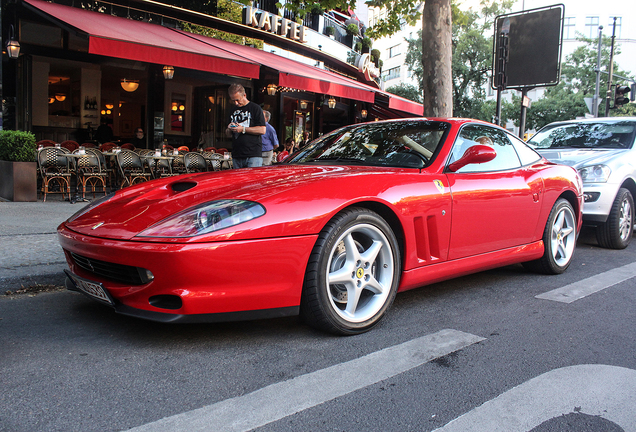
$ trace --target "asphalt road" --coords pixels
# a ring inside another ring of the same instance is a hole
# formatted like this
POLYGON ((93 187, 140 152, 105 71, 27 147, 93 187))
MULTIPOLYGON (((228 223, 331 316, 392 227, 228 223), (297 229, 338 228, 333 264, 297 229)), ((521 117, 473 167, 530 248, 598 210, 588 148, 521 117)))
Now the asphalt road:
POLYGON ((387 317, 372 332, 352 337, 335 337, 314 331, 293 318, 209 325, 163 325, 115 315, 112 310, 73 292, 0 297, 0 431, 81 431, 160 430, 357 431, 530 431, 537 432, 584 431, 636 431, 636 318, 635 241, 624 251, 599 250, 589 232, 582 233, 571 269, 559 276, 541 276, 526 272, 521 266, 508 266, 399 294, 387 317), (570 292, 598 285, 602 289, 569 303, 534 297, 579 282, 570 292))

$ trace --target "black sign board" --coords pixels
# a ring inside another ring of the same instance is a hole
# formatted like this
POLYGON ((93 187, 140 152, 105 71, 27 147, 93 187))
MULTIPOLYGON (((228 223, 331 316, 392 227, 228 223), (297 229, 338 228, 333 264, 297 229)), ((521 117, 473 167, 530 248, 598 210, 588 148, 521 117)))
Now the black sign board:
POLYGON ((560 75, 560 66, 562 31, 564 8, 562 4, 498 16, 495 21, 493 72, 492 86, 494 89, 517 88, 556 85, 559 81, 560 75))

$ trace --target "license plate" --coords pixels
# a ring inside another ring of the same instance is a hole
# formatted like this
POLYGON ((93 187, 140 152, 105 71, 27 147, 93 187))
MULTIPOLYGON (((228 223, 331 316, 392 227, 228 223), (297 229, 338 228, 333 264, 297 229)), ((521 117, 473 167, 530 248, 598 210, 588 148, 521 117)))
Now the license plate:
POLYGON ((65 270, 66 274, 72 281, 78 290, 82 292, 92 298, 105 303, 112 306, 115 304, 112 299, 106 290, 101 283, 93 282, 79 277, 65 270))

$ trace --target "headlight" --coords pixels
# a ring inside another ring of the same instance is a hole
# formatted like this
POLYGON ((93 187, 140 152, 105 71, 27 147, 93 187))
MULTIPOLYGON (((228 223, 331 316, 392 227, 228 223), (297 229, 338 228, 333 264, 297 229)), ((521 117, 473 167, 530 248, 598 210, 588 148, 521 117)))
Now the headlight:
POLYGON ((259 217, 265 214, 265 207, 255 202, 240 200, 219 200, 202 204, 176 214, 148 228, 137 236, 142 237, 164 237, 168 238, 183 237, 190 237, 205 234, 246 222, 259 217))
POLYGON ((607 181, 611 173, 611 169, 605 165, 595 165, 579 169, 579 172, 584 183, 603 183, 607 181))
POLYGON ((114 192, 98 199, 94 200, 89 204, 82 208, 71 216, 66 222, 70 222, 76 219, 90 210, 110 200, 115 194, 114 192))

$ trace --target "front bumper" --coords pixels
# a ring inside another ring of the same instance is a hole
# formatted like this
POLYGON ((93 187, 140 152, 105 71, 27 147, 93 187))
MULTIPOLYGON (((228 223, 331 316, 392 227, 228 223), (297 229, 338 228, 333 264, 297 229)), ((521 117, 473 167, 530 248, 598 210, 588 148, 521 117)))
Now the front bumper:
POLYGON ((583 191, 584 195, 598 195, 598 198, 593 201, 584 202, 583 211, 583 221, 589 223, 604 223, 608 217, 621 184, 607 183, 592 183, 590 184, 584 184, 583 191))
POLYGON ((71 273, 85 279, 102 284, 112 299, 115 310, 120 313, 163 322, 202 322, 240 320, 297 314, 298 310, 306 265, 317 236, 284 237, 280 238, 210 243, 167 243, 112 240, 88 236, 74 232, 62 225, 58 230, 58 237, 67 259, 71 273), (119 282, 97 275, 77 265, 72 253, 96 260, 147 269, 155 276, 152 280, 134 284, 119 282), (178 306, 157 307, 156 298, 177 298, 181 299, 178 306))

